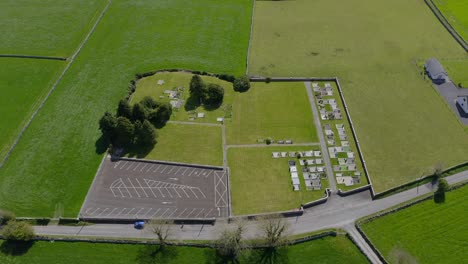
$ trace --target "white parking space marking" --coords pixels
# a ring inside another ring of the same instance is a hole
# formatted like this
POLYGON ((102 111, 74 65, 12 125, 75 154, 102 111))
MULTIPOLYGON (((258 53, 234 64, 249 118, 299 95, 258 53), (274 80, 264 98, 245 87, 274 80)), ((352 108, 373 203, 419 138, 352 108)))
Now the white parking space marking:
POLYGON ((187 215, 187 218, 191 216, 190 215, 197 209, 195 208, 193 208, 191 212, 187 215))
POLYGON ((136 171, 141 164, 139 163, 134 167, 133 171, 136 171))
POLYGON ((151 207, 143 216, 146 216, 152 209, 151 207))
POLYGON ((138 217, 139 213, 146 208, 142 208, 134 215, 138 217))
POLYGON ((164 166, 164 168, 161 168, 163 169, 159 172, 162 173, 170 166, 164 166))
POLYGON ((128 181, 140 199, 140 197, 141 197, 135 186, 133 184, 129 178, 127 178, 128 181))
POLYGON ((135 163, 130 163, 130 165, 128 166, 126 170, 127 170, 131 169, 134 164, 135 163))
POLYGON ((127 208, 123 208, 117 215, 118 216, 122 214, 127 208))
POLYGON ((140 171, 144 171, 142 170, 149 164, 144 164, 144 165, 140 170, 140 171))
POLYGON ((114 208, 111 212, 106 215, 109 216, 113 214, 115 210, 118 210, 118 208, 114 208))
POLYGON ((105 208, 104 210, 100 212, 97 216, 99 216, 105 212, 111 209, 107 208, 105 208))
POLYGON ((152 165, 148 168, 146 172, 149 172, 154 166, 154 164, 152 165))
POLYGON ((205 210, 203 207, 202 209, 199 213, 195 215, 195 218, 198 218, 201 213, 205 210))
POLYGON ((144 188, 139 181, 138 178, 135 178, 136 182, 137 182, 141 189, 144 193, 147 198, 149 197, 145 190, 144 189, 144 188))
POLYGON ((152 172, 156 172, 159 168, 161 165, 157 165, 154 171, 152 172))
POLYGON ((126 165, 130 163, 131 162, 125 161, 122 163, 122 167, 121 165, 119 169, 122 170, 126 165))
POLYGON ((168 211, 172 208, 168 208, 164 211, 165 212, 158 217, 163 217, 163 215, 165 215, 167 211, 168 211))
POLYGON ((153 218, 161 209, 162 208, 158 208, 151 216, 150 218, 153 218))
POLYGON ((120 165, 120 160, 116 162, 114 166, 114 169, 118 166, 120 165))

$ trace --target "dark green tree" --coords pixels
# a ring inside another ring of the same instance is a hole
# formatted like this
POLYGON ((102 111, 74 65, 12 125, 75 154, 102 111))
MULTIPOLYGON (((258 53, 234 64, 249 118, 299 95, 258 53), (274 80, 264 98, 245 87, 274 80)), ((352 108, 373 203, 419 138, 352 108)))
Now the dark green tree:
POLYGON ((8 223, 3 227, 2 232, 3 237, 7 240, 16 241, 30 241, 35 235, 34 231, 31 225, 28 223, 24 221, 18 222, 20 221, 16 221, 12 220, 14 221, 8 221, 8 223))
POLYGON ((211 106, 218 106, 222 104, 224 95, 224 89, 220 85, 212 83, 211 83, 207 85, 206 91, 204 97, 204 101, 203 99, 204 104, 211 106))
POLYGON ((199 75, 193 75, 193 76, 190 82, 190 88, 189 86, 190 95, 198 99, 199 98, 203 98, 204 91, 205 87, 204 81, 202 79, 199 75))
POLYGON ((112 113, 106 111, 102 118, 99 121, 99 128, 104 136, 105 137, 110 140, 113 138, 115 129, 117 125, 117 118, 111 114, 112 113))
POLYGON ((117 117, 125 117, 128 119, 132 119, 132 110, 127 100, 123 99, 119 101, 117 112, 117 117))
POLYGON ((0 225, 4 225, 8 223, 7 222, 14 220, 15 220, 16 217, 14 213, 6 210, 0 210, 0 225))
POLYGON ((117 118, 117 125, 115 131, 115 140, 114 145, 117 146, 122 147, 126 147, 130 146, 133 142, 134 136, 134 126, 131 121, 127 118, 122 116, 117 118))
POLYGON ((147 110, 156 109, 159 107, 160 103, 156 101, 151 97, 149 96, 145 96, 140 102, 147 110))
POLYGON ((438 183, 438 187, 434 194, 434 201, 437 203, 441 203, 445 202, 445 192, 449 190, 449 186, 446 180, 442 178, 440 178, 438 183))
POLYGON ((242 92, 244 92, 250 89, 250 81, 247 76, 243 76, 236 78, 233 83, 233 87, 235 91, 242 92))
POLYGON ((144 120, 142 124, 139 120, 135 122, 135 144, 136 144, 143 147, 152 147, 156 144, 156 140, 157 136, 156 130, 152 124, 147 120, 144 120))
POLYGON ((133 105, 132 112, 133 120, 137 120, 141 122, 143 122, 146 118, 147 120, 147 111, 143 105, 139 103, 137 103, 133 105))

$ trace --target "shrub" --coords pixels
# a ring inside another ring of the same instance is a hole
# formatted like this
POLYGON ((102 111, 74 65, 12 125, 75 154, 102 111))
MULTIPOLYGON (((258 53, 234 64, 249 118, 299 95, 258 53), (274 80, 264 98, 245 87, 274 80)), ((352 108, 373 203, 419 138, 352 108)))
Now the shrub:
POLYGON ((270 83, 271 82, 271 78, 270 77, 266 77, 265 81, 266 83, 270 83))
POLYGON ((265 141, 266 144, 269 145, 272 143, 272 139, 271 138, 267 138, 265 141))
POLYGON ((243 77, 236 78, 233 83, 233 87, 235 91, 242 92, 244 92, 250 89, 250 80, 245 76, 241 76, 243 77))
POLYGON ((4 227, 2 231, 3 236, 6 240, 19 241, 30 241, 35 235, 34 231, 32 227, 29 223, 22 221, 21 222, 15 221, 9 221, 4 227))
POLYGON ((199 75, 193 75, 191 79, 189 89, 191 97, 192 96, 196 98, 202 98, 204 93, 205 86, 204 82, 199 75))
POLYGON ((10 211, 4 210, 0 210, 0 225, 4 225, 8 222, 15 219, 16 218, 14 213, 10 211))
POLYGON ((118 105, 117 112, 117 116, 120 117, 125 117, 129 119, 132 119, 132 110, 127 100, 121 99, 123 100, 120 100, 118 105))
POLYGON ((218 77, 219 79, 227 81, 232 83, 234 82, 236 78, 232 75, 226 74, 219 74, 218 77))
POLYGON ((204 99, 203 101, 206 105, 213 106, 221 105, 223 101, 224 93, 224 89, 220 85, 211 83, 209 84, 208 84, 204 95, 204 99))

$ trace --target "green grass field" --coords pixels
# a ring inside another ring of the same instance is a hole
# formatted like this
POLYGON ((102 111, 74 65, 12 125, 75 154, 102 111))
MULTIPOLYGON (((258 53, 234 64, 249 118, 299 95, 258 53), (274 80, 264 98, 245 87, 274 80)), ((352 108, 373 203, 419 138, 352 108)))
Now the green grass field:
POLYGON ((244 72, 248 40, 251 9, 251 2, 247 0, 238 0, 215 2, 208 0, 192 2, 177 0, 151 1, 132 1, 114 0, 105 16, 75 61, 62 81, 24 135, 10 158, 0 172, 0 208, 6 208, 21 216, 52 216, 57 205, 63 206, 65 216, 76 216, 79 210, 101 160, 103 149, 96 143, 100 135, 98 128, 98 120, 106 110, 115 111, 118 100, 124 97, 129 81, 133 78, 135 73, 164 68, 184 68, 239 75, 244 72))
POLYGON ((238 215, 289 210, 299 208, 301 203, 306 203, 320 198, 324 196, 324 191, 328 186, 328 180, 322 180, 322 190, 318 191, 306 191, 302 173, 298 173, 301 183, 301 191, 293 191, 289 169, 288 160, 295 160, 298 167, 300 167, 296 158, 272 158, 272 152, 285 151, 297 151, 318 150, 320 146, 294 147, 273 146, 275 147, 268 147, 230 148, 228 151, 228 163, 230 170, 230 176, 232 204, 233 214, 238 215))
POLYGON ((184 105, 178 110, 174 109, 171 120, 180 121, 190 121, 201 122, 220 123, 216 121, 217 117, 224 117, 232 112, 229 106, 232 106, 232 102, 234 95, 233 87, 231 83, 212 77, 202 76, 202 78, 206 84, 211 83, 215 83, 221 85, 224 89, 224 96, 223 103, 218 109, 213 109, 200 106, 195 109, 187 108, 185 106, 190 96, 189 87, 190 81, 193 75, 188 73, 174 72, 164 72, 140 79, 137 83, 137 88, 131 99, 131 103, 135 103, 141 101, 146 96, 150 96, 159 101, 169 102, 170 100, 167 94, 163 94, 165 90, 173 90, 179 87, 183 87, 182 97, 180 98, 184 100, 184 105), (189 120, 191 110, 197 113, 205 113, 205 117, 193 120, 189 120), (158 80, 163 80, 166 82, 162 85, 157 85, 158 80), (161 95, 165 98, 160 98, 161 95))
POLYGON ((467 226, 468 220, 468 203, 465 201, 468 194, 468 185, 446 194, 446 202, 442 204, 435 204, 431 199, 422 203, 382 217, 363 225, 362 228, 386 259, 393 263, 464 263, 468 257, 466 249, 468 245, 466 238, 468 234, 468 230, 467 226), (407 260, 408 262, 399 262, 400 259, 407 260), (411 259, 417 262, 409 262, 411 259))
POLYGON ((468 1, 464 0, 433 0, 433 1, 446 18, 460 35, 468 42, 468 1))
POLYGON ((221 127, 217 126, 195 125, 191 125, 167 123, 165 127, 157 130, 158 134, 157 143, 151 152, 145 155, 141 155, 136 157, 148 159, 189 163, 208 165, 215 165, 222 166, 223 161, 222 144, 222 134, 221 127))
POLYGON ((3 159, 9 149, 20 131, 37 108, 51 87, 58 75, 60 71, 65 65, 63 62, 56 61, 36 60, 11 58, 0 58, 0 65, 5 65, 6 67, 0 66, 0 92, 2 95, 0 98, 0 160, 3 159))
MULTIPOLYGON (((27 263, 44 264, 52 263, 56 264, 93 263, 134 263, 138 264, 161 263, 218 263, 214 250, 209 248, 183 247, 168 247, 164 253, 158 251, 158 246, 142 245, 120 245, 93 243, 36 242, 29 250, 16 256, 0 251, 0 262, 4 264, 16 264, 27 263)), ((366 259, 359 251, 350 240, 343 236, 328 237, 277 250, 276 255, 263 254, 263 251, 255 250, 245 253, 240 259, 240 263, 310 263, 311 258, 316 263, 367 263, 366 259), (272 262, 261 262, 265 257, 272 262)), ((4 241, 0 247, 5 248, 4 241)))
POLYGON ((108 1, 104 0, 92 0, 88 1, 74 0, 46 0, 42 1, 26 0, 5 0, 0 2, 0 26, 2 29, 2 40, 0 43, 0 54, 18 54, 52 56, 62 56, 66 57, 72 54, 89 31, 108 1))
POLYGON ((424 81, 416 64, 417 59, 434 57, 468 59, 467 55, 435 17, 424 2, 417 0, 373 1, 369 0, 357 1, 320 0, 316 1, 297 0, 293 1, 256 1, 253 38, 249 61, 249 73, 253 75, 274 76, 338 76, 351 114, 375 190, 380 192, 418 177, 440 161, 448 167, 466 160, 466 150, 468 146, 468 135, 446 103, 434 89, 424 81))
POLYGON ((318 138, 315 130, 311 109, 304 84, 300 82, 282 83, 275 82, 270 84, 262 83, 252 83, 250 89, 244 93, 235 93, 233 104, 233 113, 232 122, 227 122, 227 144, 231 145, 238 144, 256 144, 258 139, 264 139, 270 136, 274 140, 281 140, 292 139, 295 143, 302 142, 318 142, 318 138))
POLYGON ((463 88, 468 88, 468 60, 444 60, 441 62, 443 65, 445 70, 446 70, 454 84, 457 85, 461 83, 463 88))

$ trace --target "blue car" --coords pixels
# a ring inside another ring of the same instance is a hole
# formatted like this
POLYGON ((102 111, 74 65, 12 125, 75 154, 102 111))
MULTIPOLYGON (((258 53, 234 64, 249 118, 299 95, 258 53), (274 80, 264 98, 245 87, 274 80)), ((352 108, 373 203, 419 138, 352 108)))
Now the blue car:
POLYGON ((143 221, 138 221, 134 223, 134 228, 137 229, 143 229, 144 227, 145 222, 143 221))

